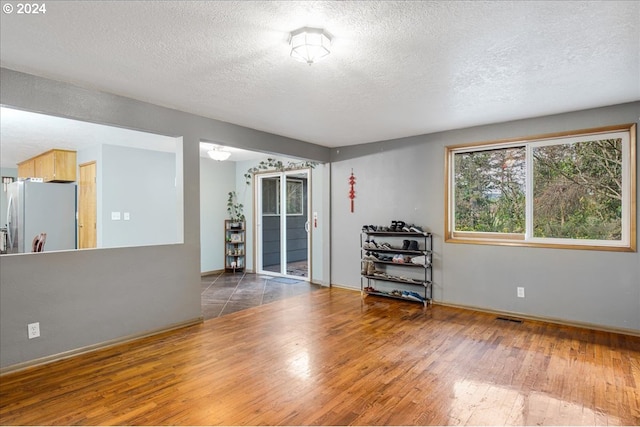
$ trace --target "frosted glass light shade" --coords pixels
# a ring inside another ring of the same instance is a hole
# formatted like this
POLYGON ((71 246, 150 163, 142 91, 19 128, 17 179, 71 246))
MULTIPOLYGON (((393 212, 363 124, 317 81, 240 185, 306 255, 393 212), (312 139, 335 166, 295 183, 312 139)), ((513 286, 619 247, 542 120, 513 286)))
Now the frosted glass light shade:
POLYGON ((223 151, 219 149, 212 149, 207 152, 210 158, 218 161, 222 161, 226 160, 230 157, 231 153, 227 151, 223 151))
POLYGON ((322 29, 303 27, 291 33, 290 43, 291 47, 291 56, 298 61, 307 63, 309 65, 327 56, 330 52, 331 38, 327 32, 322 29))

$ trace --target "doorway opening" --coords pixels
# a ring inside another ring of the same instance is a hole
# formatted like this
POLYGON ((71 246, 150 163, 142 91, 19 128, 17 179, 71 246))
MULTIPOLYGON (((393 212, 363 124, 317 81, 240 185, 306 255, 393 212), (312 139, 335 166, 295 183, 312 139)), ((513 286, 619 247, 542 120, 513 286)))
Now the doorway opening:
POLYGON ((310 268, 310 196, 310 171, 306 169, 292 171, 269 173, 257 175, 256 196, 257 220, 256 227, 257 269, 259 273, 288 277, 292 279, 309 281, 311 275, 310 268))

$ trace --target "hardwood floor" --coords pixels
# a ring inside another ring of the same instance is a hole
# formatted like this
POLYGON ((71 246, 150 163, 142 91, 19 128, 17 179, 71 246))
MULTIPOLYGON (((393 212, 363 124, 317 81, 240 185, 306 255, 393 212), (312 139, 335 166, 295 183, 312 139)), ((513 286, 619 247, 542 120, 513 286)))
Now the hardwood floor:
POLYGON ((358 293, 335 288, 324 289, 212 319, 191 327, 0 377, 0 423, 14 425, 470 425, 553 425, 640 424, 640 338, 529 321, 520 324, 496 319, 494 315, 435 305, 425 310, 419 304, 376 297, 361 299, 358 293))

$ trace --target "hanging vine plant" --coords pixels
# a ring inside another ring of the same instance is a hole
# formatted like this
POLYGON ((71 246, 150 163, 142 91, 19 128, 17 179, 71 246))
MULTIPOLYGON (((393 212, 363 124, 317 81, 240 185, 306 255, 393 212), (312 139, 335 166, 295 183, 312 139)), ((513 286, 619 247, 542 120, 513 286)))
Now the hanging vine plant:
POLYGON ((313 169, 319 163, 310 161, 292 162, 284 163, 279 160, 269 158, 265 161, 261 161, 258 165, 247 170, 247 173, 244 174, 246 184, 250 185, 254 174, 263 171, 272 171, 270 170, 281 172, 299 169, 308 168, 313 169))

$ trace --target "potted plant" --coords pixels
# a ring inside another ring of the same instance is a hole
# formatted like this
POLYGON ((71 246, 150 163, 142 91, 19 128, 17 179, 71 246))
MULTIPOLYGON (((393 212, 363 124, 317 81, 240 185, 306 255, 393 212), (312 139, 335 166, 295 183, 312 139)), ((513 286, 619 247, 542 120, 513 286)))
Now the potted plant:
POLYGON ((237 195, 235 191, 231 191, 228 193, 227 206, 227 211, 229 215, 229 219, 231 220, 231 229, 238 229, 242 228, 242 223, 245 219, 243 212, 243 204, 238 202, 237 195))

